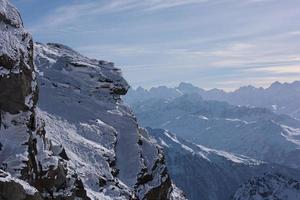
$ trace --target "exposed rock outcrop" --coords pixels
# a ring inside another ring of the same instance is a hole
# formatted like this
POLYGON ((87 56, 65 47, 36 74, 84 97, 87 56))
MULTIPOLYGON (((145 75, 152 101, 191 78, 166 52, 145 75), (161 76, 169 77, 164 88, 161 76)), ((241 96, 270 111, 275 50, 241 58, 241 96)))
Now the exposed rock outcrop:
POLYGON ((33 62, 33 43, 31 35, 24 30, 22 21, 18 12, 14 7, 5 0, 0 0, 0 30, 1 34, 0 41, 0 110, 13 114, 16 114, 22 111, 29 111, 37 101, 37 90, 36 86, 33 62))

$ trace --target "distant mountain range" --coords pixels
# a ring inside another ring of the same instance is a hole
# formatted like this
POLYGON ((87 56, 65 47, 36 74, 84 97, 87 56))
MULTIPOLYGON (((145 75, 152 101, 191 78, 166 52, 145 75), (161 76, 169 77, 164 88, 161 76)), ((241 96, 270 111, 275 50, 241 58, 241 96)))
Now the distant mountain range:
POLYGON ((297 120, 287 115, 279 115, 265 108, 238 106, 231 105, 225 102, 211 101, 203 100, 199 94, 188 94, 170 100, 162 99, 151 99, 131 105, 139 121, 145 127, 149 127, 166 129, 181 137, 202 145, 212 148, 226 151, 251 157, 255 159, 273 162, 296 168, 300 168, 300 121, 297 120))
POLYGON ((135 90, 131 90, 124 99, 132 108, 142 126, 147 127, 149 132, 163 148, 165 152, 167 165, 171 176, 175 183, 186 192, 188 199, 221 200, 226 199, 243 200, 247 199, 252 200, 298 200, 300 193, 299 183, 300 154, 300 123, 298 113, 300 106, 300 81, 289 84, 276 82, 266 89, 249 86, 241 88, 233 92, 226 92, 222 90, 215 89, 207 91, 187 83, 181 83, 178 87, 170 88, 164 86, 147 90, 140 87, 135 90))
POLYGON ((130 89, 128 93, 124 98, 127 103, 132 104, 149 99, 172 99, 186 94, 190 94, 195 93, 200 94, 203 99, 207 100, 211 100, 224 101, 234 105, 239 105, 260 107, 267 108, 277 113, 282 114, 287 114, 293 117, 300 119, 300 81, 296 81, 292 83, 286 83, 274 82, 270 87, 266 88, 258 88, 251 86, 245 86, 238 89, 232 92, 227 92, 219 89, 205 90, 195 86, 189 83, 180 83, 178 87, 170 88, 163 86, 157 87, 147 90, 139 86, 137 89, 130 89))

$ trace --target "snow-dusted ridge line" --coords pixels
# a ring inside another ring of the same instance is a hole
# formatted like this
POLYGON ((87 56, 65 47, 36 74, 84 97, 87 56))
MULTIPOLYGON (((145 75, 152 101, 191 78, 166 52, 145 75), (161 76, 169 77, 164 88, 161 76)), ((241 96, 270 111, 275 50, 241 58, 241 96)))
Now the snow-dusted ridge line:
MULTIPOLYGON (((177 139, 177 136, 165 130, 163 134, 174 142, 181 146, 184 150, 188 151, 193 154, 198 154, 209 161, 214 162, 209 159, 210 154, 218 155, 225 158, 226 159, 235 163, 241 163, 251 165, 259 165, 267 162, 260 161, 246 156, 241 155, 237 155, 225 151, 217 150, 205 147, 206 146, 199 145, 187 140, 184 140, 180 139, 184 142, 190 143, 188 144, 194 146, 193 150, 191 147, 190 147, 181 142, 177 139)), ((160 142, 163 146, 169 147, 167 143, 161 138, 159 138, 160 142)))

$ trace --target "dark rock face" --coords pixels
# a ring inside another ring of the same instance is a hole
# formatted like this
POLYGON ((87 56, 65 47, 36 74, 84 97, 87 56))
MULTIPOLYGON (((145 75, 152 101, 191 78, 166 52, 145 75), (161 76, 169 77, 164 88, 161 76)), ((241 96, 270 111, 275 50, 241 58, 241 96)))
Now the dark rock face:
POLYGON ((21 74, 16 74, 18 75, 13 74, 8 77, 4 77, 0 78, 0 110, 14 114, 15 114, 21 111, 25 111, 31 108, 29 106, 25 104, 25 100, 28 95, 32 93, 31 86, 31 82, 30 78, 32 74, 31 73, 31 72, 26 70, 21 74), (11 91, 20 91, 18 92, 9 92, 11 91))
POLYGON ((2 0, 0 2, 0 36, 1 34, 0 43, 0 110, 14 114, 24 111, 30 110, 37 101, 37 96, 33 60, 33 43, 31 35, 24 30, 21 18, 17 10, 6 1, 2 0))
POLYGON ((144 199, 145 200, 161 200, 170 199, 170 188, 172 188, 172 185, 170 177, 168 175, 168 178, 159 186, 155 188, 154 188, 147 193, 144 199))
MULTIPOLYGON (((22 181, 15 179, 12 178, 7 174, 1 170, 0 171, 0 200, 41 200, 43 199, 39 193, 37 192, 29 194, 26 191, 23 184, 22 181)), ((28 188, 33 190, 35 190, 32 188, 28 188)), ((29 187, 31 186, 27 186, 25 187, 29 187)))
POLYGON ((0 191, 1 195, 0 196, 0 200, 12 200, 10 199, 17 200, 42 200, 41 196, 38 194, 34 195, 36 196, 31 196, 27 194, 26 193, 20 184, 19 184, 15 182, 0 182, 0 191))

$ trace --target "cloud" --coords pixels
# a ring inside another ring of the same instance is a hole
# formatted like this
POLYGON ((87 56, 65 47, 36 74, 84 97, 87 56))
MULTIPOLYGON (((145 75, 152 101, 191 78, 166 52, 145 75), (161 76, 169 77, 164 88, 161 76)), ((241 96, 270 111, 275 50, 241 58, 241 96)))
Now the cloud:
POLYGON ((101 0, 97 1, 89 0, 77 0, 67 5, 58 7, 39 20, 31 29, 37 35, 41 35, 43 41, 54 40, 62 38, 69 45, 74 47, 87 56, 114 61, 118 65, 122 66, 125 73, 131 76, 132 82, 141 83, 138 78, 146 75, 148 84, 157 79, 173 82, 178 78, 189 80, 203 79, 221 85, 221 81, 227 81, 228 87, 241 83, 249 76, 254 81, 260 81, 254 77, 261 74, 260 79, 265 79, 269 77, 291 77, 293 73, 299 75, 300 59, 299 27, 297 27, 298 11, 290 12, 289 6, 277 0, 177 0, 101 0), (170 73, 170 78, 162 76, 170 73))
POLYGON ((148 2, 151 2, 146 6, 146 10, 152 11, 157 10, 170 8, 180 6, 184 6, 184 5, 200 3, 208 2, 208 0, 153 0, 148 2))
POLYGON ((257 72, 265 72, 273 74, 292 74, 300 77, 300 63, 297 65, 292 65, 280 66, 280 65, 269 67, 264 67, 251 69, 247 69, 246 71, 257 72))
POLYGON ((126 45, 89 45, 87 46, 83 46, 77 47, 82 53, 91 57, 100 57, 106 54, 107 55, 113 55, 116 57, 122 57, 135 56, 147 54, 152 52, 151 51, 140 46, 126 45))
POLYGON ((80 21, 89 17, 93 17, 95 19, 101 15, 105 15, 128 11, 140 12, 142 11, 146 12, 147 11, 156 11, 164 9, 193 4, 206 2, 209 0, 149 0, 145 1, 135 0, 116 0, 112 1, 108 0, 96 1, 88 1, 83 2, 79 1, 81 3, 70 4, 63 6, 57 8, 38 22, 39 24, 34 26, 29 29, 34 32, 49 30, 56 30, 60 27, 74 25, 78 24, 80 21))

